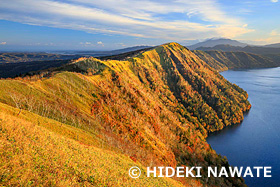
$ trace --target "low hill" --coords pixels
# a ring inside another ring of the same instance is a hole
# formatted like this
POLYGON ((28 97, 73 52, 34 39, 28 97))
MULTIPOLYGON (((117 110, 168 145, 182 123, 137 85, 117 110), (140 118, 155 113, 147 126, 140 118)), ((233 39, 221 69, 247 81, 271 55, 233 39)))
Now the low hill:
POLYGON ((277 43, 273 44, 265 45, 265 47, 276 48, 280 48, 280 43, 277 43))
POLYGON ((68 60, 72 59, 79 58, 82 56, 80 55, 65 55, 57 54, 41 53, 37 53, 19 52, 11 52, 7 53, 0 53, 0 64, 3 63, 19 63, 30 62, 37 61, 35 62, 44 61, 63 60, 68 60))
POLYGON ((215 69, 219 71, 224 71, 230 69, 236 69, 255 68, 259 68, 276 67, 280 66, 280 62, 277 61, 277 55, 274 60, 272 56, 269 57, 250 53, 240 52, 233 52, 211 51, 205 51, 195 50, 194 53, 208 64, 215 69))
POLYGON ((205 141, 209 133, 220 130, 229 125, 239 124, 243 119, 243 113, 248 111, 251 106, 247 99, 247 93, 236 85, 229 82, 207 64, 188 49, 176 43, 169 43, 135 55, 122 61, 116 60, 102 60, 94 58, 82 58, 59 67, 40 72, 36 75, 20 78, 0 80, 1 124, 1 137, 5 147, 0 151, 1 159, 0 171, 10 171, 2 173, 1 185, 8 186, 20 178, 23 185, 28 184, 32 186, 40 185, 44 181, 50 181, 46 184, 58 184, 66 186, 73 183, 78 185, 125 186, 131 182, 127 173, 132 163, 142 168, 149 166, 202 166, 202 178, 173 178, 174 180, 148 178, 144 177, 132 182, 132 186, 170 186, 174 185, 197 186, 246 186, 242 178, 222 178, 207 177, 207 166, 229 166, 227 159, 217 154, 205 141), (57 176, 61 176, 59 181, 53 181, 57 176))
POLYGON ((38 71, 61 66, 70 62, 72 61, 70 60, 52 60, 50 61, 34 61, 28 62, 8 63, 0 63, 0 78, 12 78, 20 76, 24 76, 26 74, 31 75, 33 71, 38 71))

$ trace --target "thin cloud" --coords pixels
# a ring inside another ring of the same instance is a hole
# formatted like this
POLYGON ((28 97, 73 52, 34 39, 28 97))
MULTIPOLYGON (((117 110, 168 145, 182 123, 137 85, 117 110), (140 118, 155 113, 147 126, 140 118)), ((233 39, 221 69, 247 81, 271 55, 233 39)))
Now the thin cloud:
POLYGON ((272 30, 270 33, 271 36, 280 36, 280 33, 276 30, 272 30))
POLYGON ((85 47, 88 47, 93 46, 91 47, 96 46, 94 43, 90 42, 86 41, 88 42, 80 42, 80 46, 81 45, 85 47))
POLYGON ((265 37, 259 37, 250 38, 250 41, 248 42, 252 43, 253 41, 253 44, 258 45, 262 45, 266 44, 275 43, 280 41, 280 32, 277 30, 275 29, 273 30, 269 33, 265 34, 267 35, 262 35, 265 37), (264 36, 268 36, 266 37, 264 36))
POLYGON ((120 1, 110 0, 97 1, 81 0, 71 0, 67 2, 69 3, 49 0, 13 0, 11 1, 0 1, 0 19, 8 20, 28 24, 84 31, 90 33, 98 33, 122 35, 144 38, 155 38, 180 41, 181 40, 214 37, 234 37, 246 33, 254 31, 242 26, 245 24, 237 19, 229 16, 225 13, 216 1, 212 0, 199 1, 183 0, 176 0, 172 2, 166 2, 125 0, 120 1), (177 20, 171 20, 167 21, 163 18, 170 13, 176 13, 185 15, 185 19, 177 20), (188 16, 197 16, 202 22, 193 22, 187 21, 188 16))
POLYGON ((6 42, 1 42, 0 45, 6 45, 8 43, 6 42))

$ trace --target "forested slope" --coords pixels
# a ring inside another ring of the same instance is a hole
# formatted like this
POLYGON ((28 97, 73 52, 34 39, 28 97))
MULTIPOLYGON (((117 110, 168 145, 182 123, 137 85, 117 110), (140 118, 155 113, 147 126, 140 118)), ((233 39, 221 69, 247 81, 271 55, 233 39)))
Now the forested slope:
POLYGON ((276 67, 280 66, 280 62, 278 57, 277 59, 275 54, 273 57, 272 55, 268 56, 259 55, 251 53, 241 52, 226 52, 211 50, 213 51, 206 51, 194 50, 193 52, 200 58, 210 65, 212 67, 218 71, 224 71, 230 69, 240 69, 257 68, 261 68, 276 67))

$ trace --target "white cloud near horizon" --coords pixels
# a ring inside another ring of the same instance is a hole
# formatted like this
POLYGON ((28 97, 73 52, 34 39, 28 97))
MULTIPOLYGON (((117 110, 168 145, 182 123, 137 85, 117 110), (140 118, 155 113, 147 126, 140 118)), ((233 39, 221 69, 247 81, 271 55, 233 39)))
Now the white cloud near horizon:
POLYGON ((102 46, 103 48, 104 46, 104 45, 102 41, 98 41, 97 44, 102 46))
POLYGON ((6 45, 8 43, 6 42, 0 42, 0 45, 6 45))
POLYGON ((156 1, 148 0, 141 1, 131 0, 104 0, 100 1, 82 0, 69 0, 61 2, 52 0, 12 0, 8 1, 0 0, 0 19, 18 22, 26 24, 68 29, 84 31, 90 33, 100 33, 112 35, 124 35, 145 38, 155 38, 169 40, 188 40, 201 38, 218 37, 223 37, 232 38, 253 31, 246 26, 247 24, 236 18, 231 17, 224 12, 221 6, 214 0, 199 0, 195 1, 191 0, 156 1), (181 14, 182 19, 165 19, 165 17, 172 13, 181 14), (191 21, 190 17, 196 17, 201 21, 191 21))

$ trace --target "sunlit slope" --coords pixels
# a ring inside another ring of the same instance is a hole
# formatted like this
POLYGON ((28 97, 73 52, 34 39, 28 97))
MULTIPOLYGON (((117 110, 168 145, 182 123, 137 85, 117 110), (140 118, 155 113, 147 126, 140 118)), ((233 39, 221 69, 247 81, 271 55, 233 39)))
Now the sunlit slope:
MULTIPOLYGON (((17 115, 17 110, 4 104, 0 104, 0 177, 0 184, 6 186, 100 186, 118 186, 116 185, 129 186, 183 186, 182 184, 169 178, 148 178, 143 176, 138 179, 133 179, 128 176, 128 172, 129 168, 136 165, 145 171, 143 166, 139 162, 135 162, 127 156, 90 145, 83 144, 92 139, 86 135, 87 133, 80 130, 52 120, 44 118, 23 110, 20 116, 17 115), (72 139, 67 132, 73 132, 70 136, 75 135, 72 139), (51 126, 52 132, 47 126, 51 126), (63 132, 57 129, 64 129, 63 132)), ((199 184, 195 181, 189 180, 189 186, 199 184)))
MULTIPOLYGON (((36 76, 0 81, 0 102, 17 108, 16 115, 23 116, 22 111, 26 110, 44 117, 75 127, 75 131, 79 129, 87 133, 91 140, 88 144, 118 153, 127 155, 132 160, 139 162, 144 166, 179 166, 183 165, 190 166, 228 166, 227 160, 219 156, 210 148, 205 139, 208 133, 222 129, 226 126, 240 123, 243 119, 243 113, 250 108, 246 92, 237 86, 230 83, 199 58, 186 48, 176 43, 169 43, 147 51, 125 61, 108 60, 104 61, 93 58, 84 58, 56 69, 43 72, 36 76)), ((228 185, 243 186, 245 182, 239 178, 207 178, 205 169, 202 173, 203 177, 198 179, 202 183, 212 186, 228 185)), ((80 136, 76 137, 64 132, 64 126, 59 133, 55 126, 49 125, 45 128, 78 141, 80 136)), ((183 184, 189 184, 188 180, 180 179, 183 184)))

